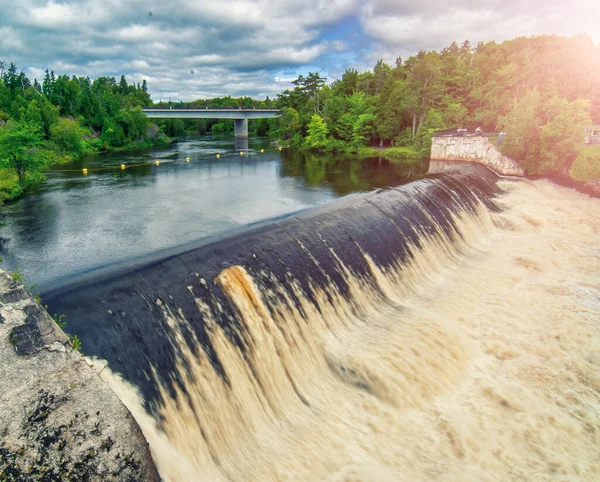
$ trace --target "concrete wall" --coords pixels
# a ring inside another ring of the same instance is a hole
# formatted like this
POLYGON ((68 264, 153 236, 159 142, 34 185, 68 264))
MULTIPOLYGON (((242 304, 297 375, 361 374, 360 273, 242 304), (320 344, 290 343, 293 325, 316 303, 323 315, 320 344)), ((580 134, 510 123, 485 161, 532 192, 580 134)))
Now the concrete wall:
POLYGON ((479 136, 473 137, 433 137, 430 160, 430 173, 442 169, 445 161, 474 162, 482 164, 490 168, 500 175, 507 175, 524 176, 525 172, 514 160, 502 155, 496 146, 490 143, 487 138, 479 136))
POLYGON ((25 288, 0 269, 0 480, 4 474, 8 480, 65 480, 118 481, 131 480, 158 482, 159 478, 146 441, 138 425, 128 410, 86 362, 83 356, 72 348, 69 339, 25 288))

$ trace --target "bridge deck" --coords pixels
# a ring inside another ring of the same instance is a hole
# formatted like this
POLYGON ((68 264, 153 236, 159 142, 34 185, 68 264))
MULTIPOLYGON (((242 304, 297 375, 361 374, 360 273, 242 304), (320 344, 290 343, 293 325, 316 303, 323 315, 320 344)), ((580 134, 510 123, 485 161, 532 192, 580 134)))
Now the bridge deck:
POLYGON ((207 108, 201 109, 155 109, 149 108, 142 111, 150 118, 170 118, 193 119, 205 118, 206 119, 250 119, 273 118, 277 117, 281 115, 279 109, 233 109, 229 108, 223 109, 211 109, 207 108))

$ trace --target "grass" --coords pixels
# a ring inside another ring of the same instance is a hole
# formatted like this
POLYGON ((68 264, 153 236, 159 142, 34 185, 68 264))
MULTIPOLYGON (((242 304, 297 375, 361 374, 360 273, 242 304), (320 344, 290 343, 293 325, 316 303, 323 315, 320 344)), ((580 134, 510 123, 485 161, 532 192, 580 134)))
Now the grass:
POLYGON ((411 147, 406 147, 391 147, 380 152, 379 155, 395 163, 412 163, 421 161, 423 157, 418 151, 411 147))
POLYGON ((9 273, 10 275, 13 279, 15 281, 18 283, 22 284, 24 283, 24 279, 23 274, 20 269, 21 268, 17 267, 14 272, 9 273))

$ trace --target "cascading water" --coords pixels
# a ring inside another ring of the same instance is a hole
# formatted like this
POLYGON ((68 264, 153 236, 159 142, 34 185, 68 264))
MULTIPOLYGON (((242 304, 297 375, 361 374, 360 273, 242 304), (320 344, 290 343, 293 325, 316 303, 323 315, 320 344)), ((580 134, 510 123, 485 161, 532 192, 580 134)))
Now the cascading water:
POLYGON ((135 266, 127 266, 83 279, 44 295, 53 312, 66 313, 70 329, 82 339, 84 352, 110 364, 101 374, 135 415, 149 441, 161 475, 167 480, 479 480, 553 478, 560 474, 592 480, 600 472, 600 379, 598 235, 600 231, 600 201, 542 181, 506 181, 481 166, 464 166, 401 187, 348 197, 327 206, 249 228, 228 237, 135 266))

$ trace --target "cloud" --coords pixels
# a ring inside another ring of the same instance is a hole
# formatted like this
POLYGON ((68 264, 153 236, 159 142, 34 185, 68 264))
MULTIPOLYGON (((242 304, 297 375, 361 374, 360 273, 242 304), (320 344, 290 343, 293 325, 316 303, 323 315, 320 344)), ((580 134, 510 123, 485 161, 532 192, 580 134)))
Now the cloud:
POLYGON ((390 58, 399 54, 405 56, 421 49, 440 49, 455 41, 459 43, 468 39, 474 46, 480 41, 501 41, 516 37, 544 34, 572 35, 579 33, 589 33, 596 42, 600 42, 600 33, 595 16, 590 14, 595 8, 591 0, 580 0, 570 3, 559 0, 534 1, 472 0, 443 3, 427 0, 417 3, 404 0, 367 0, 361 8, 360 19, 365 33, 375 41, 379 50, 390 58))
POLYGON ((343 42, 328 41, 320 37, 323 31, 357 9, 357 0, 210 0, 198 1, 176 0, 166 3, 162 1, 74 0, 61 1, 28 0, 18 1, 0 0, 0 58, 14 62, 32 74, 50 68, 61 74, 99 76, 125 74, 129 81, 138 82, 144 78, 148 80, 151 92, 156 99, 167 95, 185 100, 214 95, 274 95, 281 90, 274 77, 281 71, 313 63, 326 54, 343 50, 343 42))
POLYGON ((577 0, 575 5, 567 6, 560 0, 547 0, 544 5, 530 1, 470 0, 446 4, 431 0, 419 2, 403 0, 192 0, 101 0, 0 0, 0 59, 15 63, 29 74, 38 77, 47 67, 59 74, 97 76, 125 76, 130 83, 147 79, 154 100, 169 98, 181 100, 227 95, 273 96, 290 85, 290 80, 309 71, 318 71, 331 80, 341 75, 346 68, 371 68, 377 58, 392 60, 398 55, 406 56, 421 49, 439 49, 454 41, 502 40, 516 36, 543 33, 570 34, 587 31, 597 36, 600 32, 594 24, 594 7, 589 0, 577 0))

